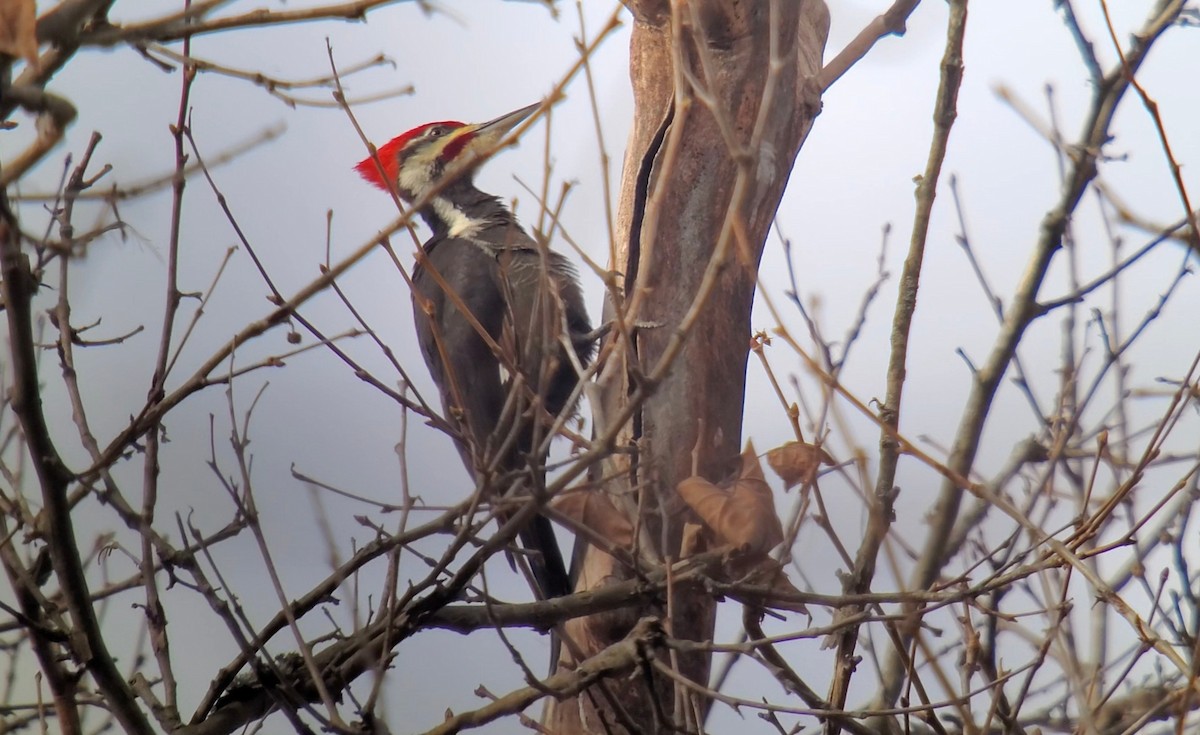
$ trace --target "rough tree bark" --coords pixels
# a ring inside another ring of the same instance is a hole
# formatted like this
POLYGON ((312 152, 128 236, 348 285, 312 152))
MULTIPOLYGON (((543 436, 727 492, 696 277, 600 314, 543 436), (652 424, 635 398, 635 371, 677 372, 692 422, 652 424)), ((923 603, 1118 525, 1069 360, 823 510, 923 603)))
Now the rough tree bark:
MULTIPOLYGON (((746 363, 751 334, 750 316, 760 256, 796 156, 820 108, 819 75, 829 16, 823 0, 778 0, 773 2, 628 0, 633 19, 630 66, 637 110, 626 152, 611 269, 617 275, 615 301, 607 312, 660 325, 639 331, 632 342, 614 338, 607 366, 599 379, 601 399, 594 408, 598 432, 631 401, 644 400, 621 436, 627 448, 605 466, 605 491, 640 515, 640 559, 679 559, 683 525, 690 519, 674 487, 691 473, 695 447, 698 473, 715 481, 733 473, 740 448, 746 363)), ((642 675, 596 687, 557 704, 547 714, 547 725, 556 733, 656 731, 663 715, 694 727, 708 705, 662 675, 652 674, 653 688, 642 675)), ((712 639, 716 602, 704 594, 676 594, 659 610, 631 610, 569 621, 560 666, 590 656, 623 637, 644 613, 663 615, 671 637, 696 640, 712 639)), ((634 575, 627 566, 591 546, 583 552, 578 588, 593 589, 634 575)), ((706 686, 711 659, 705 654, 682 654, 670 664, 685 678, 706 686)))

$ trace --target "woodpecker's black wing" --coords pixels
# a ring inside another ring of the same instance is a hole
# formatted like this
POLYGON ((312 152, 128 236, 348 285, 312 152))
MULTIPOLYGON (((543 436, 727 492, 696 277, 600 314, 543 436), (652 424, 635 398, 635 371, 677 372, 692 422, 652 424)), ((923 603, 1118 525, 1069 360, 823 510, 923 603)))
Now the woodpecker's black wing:
MULTIPOLYGON (((474 475, 492 466, 500 475, 514 476, 531 461, 541 467, 545 458, 529 456, 546 433, 541 417, 565 410, 579 377, 563 343, 573 344, 579 362, 586 365, 593 346, 570 338, 591 331, 575 272, 561 255, 539 251, 521 228, 510 220, 469 237, 437 236, 425 245, 429 267, 414 271, 414 313, 419 341, 426 362, 441 393, 446 415, 459 423, 467 441, 457 444, 464 462, 474 475), (455 293, 478 324, 467 318, 447 292, 455 293), (510 396, 514 369, 523 377, 520 389, 510 396), (499 359, 480 329, 500 348, 506 359, 499 359), (535 410, 531 395, 537 395, 544 410, 535 410), (444 285, 430 272, 430 268, 440 275, 444 285), (566 324, 567 340, 560 339, 566 324)), ((531 552, 530 564, 541 598, 570 594, 571 587, 550 519, 540 514, 520 532, 521 544, 531 552)), ((537 487, 543 487, 541 472, 532 474, 537 487)))
MULTIPOLYGON (((483 452, 497 425, 504 401, 499 362, 488 343, 447 292, 454 293, 493 342, 499 337, 505 310, 503 293, 497 285, 495 261, 473 242, 459 238, 446 237, 426 243, 426 259, 445 285, 425 267, 418 265, 413 274, 414 293, 413 304, 416 330, 423 357, 441 394, 447 418, 461 423, 476 452, 483 452)), ((458 447, 469 470, 474 474, 477 469, 471 446, 460 442, 458 447)))
POLYGON ((580 339, 591 331, 590 321, 583 306, 583 297, 575 270, 567 259, 554 251, 538 251, 530 240, 529 248, 500 250, 497 257, 501 287, 504 291, 506 315, 503 347, 515 354, 525 381, 541 399, 545 412, 556 417, 566 408, 580 379, 574 363, 587 367, 595 347, 592 342, 580 339), (574 351, 574 361, 568 350, 574 351))

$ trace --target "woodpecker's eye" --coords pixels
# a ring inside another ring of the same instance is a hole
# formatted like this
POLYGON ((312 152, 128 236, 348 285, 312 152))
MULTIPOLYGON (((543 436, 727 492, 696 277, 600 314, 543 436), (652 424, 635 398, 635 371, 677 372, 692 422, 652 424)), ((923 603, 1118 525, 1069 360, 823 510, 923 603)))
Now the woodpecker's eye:
POLYGON ((434 126, 427 131, 426 136, 429 137, 439 137, 444 134, 446 130, 444 126, 434 126))

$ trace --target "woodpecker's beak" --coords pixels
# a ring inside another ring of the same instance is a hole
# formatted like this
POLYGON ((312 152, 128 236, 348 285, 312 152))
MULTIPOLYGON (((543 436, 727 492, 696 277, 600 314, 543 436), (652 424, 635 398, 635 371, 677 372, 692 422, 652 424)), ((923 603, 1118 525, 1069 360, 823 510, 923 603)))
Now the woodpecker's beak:
POLYGON ((488 122, 466 126, 457 131, 454 137, 470 136, 467 146, 469 152, 478 155, 486 155, 497 150, 505 136, 541 107, 541 103, 537 103, 506 114, 488 122))

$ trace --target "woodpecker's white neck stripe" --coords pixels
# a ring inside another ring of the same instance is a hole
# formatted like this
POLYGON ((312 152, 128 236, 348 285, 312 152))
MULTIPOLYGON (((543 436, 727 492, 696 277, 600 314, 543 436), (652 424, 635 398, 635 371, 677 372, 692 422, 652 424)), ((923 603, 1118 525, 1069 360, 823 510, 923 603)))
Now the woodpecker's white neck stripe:
POLYGON ((431 205, 438 218, 448 226, 448 235, 456 237, 472 238, 484 229, 488 222, 484 219, 473 219, 450 201, 440 196, 432 200, 431 205))

